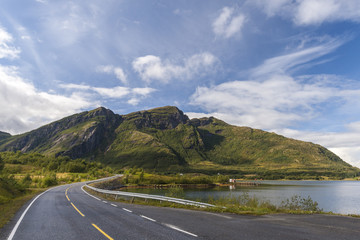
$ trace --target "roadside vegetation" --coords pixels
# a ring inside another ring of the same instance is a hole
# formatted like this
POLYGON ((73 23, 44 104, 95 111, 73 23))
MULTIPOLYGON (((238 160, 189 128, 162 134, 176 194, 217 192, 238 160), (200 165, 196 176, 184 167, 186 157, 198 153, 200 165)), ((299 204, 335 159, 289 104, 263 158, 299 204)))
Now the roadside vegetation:
POLYGON ((23 205, 34 196, 52 186, 87 180, 96 179, 103 177, 108 176, 114 172, 110 167, 103 167, 100 163, 90 162, 90 163, 83 160, 72 160, 67 157, 50 157, 35 153, 7 152, 0 152, 0 228, 4 226, 23 205))
POLYGON ((324 213, 322 209, 320 209, 317 202, 312 200, 310 196, 306 198, 296 195, 292 196, 291 198, 284 201, 278 206, 273 204, 268 201, 261 201, 258 197, 254 196, 245 193, 237 197, 229 196, 225 197, 215 200, 211 200, 208 202, 217 206, 217 207, 212 209, 213 211, 218 212, 225 212, 241 214, 249 214, 258 215, 280 213, 303 214, 324 213))

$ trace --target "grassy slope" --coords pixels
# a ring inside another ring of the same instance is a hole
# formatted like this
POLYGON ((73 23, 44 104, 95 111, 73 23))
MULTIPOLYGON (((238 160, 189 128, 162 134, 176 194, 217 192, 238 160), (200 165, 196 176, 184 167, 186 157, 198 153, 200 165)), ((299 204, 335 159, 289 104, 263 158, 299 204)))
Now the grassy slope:
POLYGON ((359 172, 359 170, 342 161, 339 157, 319 145, 287 138, 276 134, 246 127, 231 126, 220 120, 215 119, 209 124, 197 127, 187 124, 179 124, 176 128, 161 130, 153 128, 145 128, 137 129, 133 120, 140 116, 131 116, 117 129, 118 137, 107 154, 107 159, 112 159, 113 163, 117 162, 121 166, 153 168, 166 168, 173 164, 186 162, 190 168, 196 171, 205 171, 212 173, 219 171, 251 173, 277 171, 293 175, 307 173, 313 176, 330 175, 335 172, 339 173, 352 172, 359 172), (155 159, 162 159, 161 166, 157 165, 155 159))
POLYGON ((338 157, 323 147, 312 143, 291 139, 272 133, 245 127, 237 127, 228 125, 218 120, 214 120, 214 123, 200 128, 204 141, 207 152, 208 159, 213 162, 225 165, 241 165, 245 167, 250 166, 258 168, 276 169, 305 167, 314 169, 319 168, 347 168, 351 167, 338 157))

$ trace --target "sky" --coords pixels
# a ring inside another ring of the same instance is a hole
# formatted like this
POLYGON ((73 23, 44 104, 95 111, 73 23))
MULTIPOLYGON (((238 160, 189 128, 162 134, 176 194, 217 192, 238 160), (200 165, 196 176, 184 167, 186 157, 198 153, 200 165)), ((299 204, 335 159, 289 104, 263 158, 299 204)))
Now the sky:
POLYGON ((225 1, 211 0, 94 0, 80 1, 58 0, 0 0, 0 130, 14 134, 20 134, 69 115, 103 106, 121 114, 168 105, 177 106, 191 118, 213 116, 234 125, 261 129, 293 138, 320 144, 328 148, 350 164, 360 168, 360 0, 229 0, 225 1))

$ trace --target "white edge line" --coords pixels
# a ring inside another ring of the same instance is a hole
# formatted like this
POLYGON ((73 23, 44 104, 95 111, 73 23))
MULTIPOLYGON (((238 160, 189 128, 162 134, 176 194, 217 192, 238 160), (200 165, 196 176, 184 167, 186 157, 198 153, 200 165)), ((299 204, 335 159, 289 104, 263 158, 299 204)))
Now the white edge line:
POLYGON ((166 226, 173 229, 187 234, 195 237, 198 237, 198 235, 188 232, 177 227, 169 224, 163 224, 166 226))
POLYGON ((35 201, 42 195, 49 191, 50 190, 55 188, 51 188, 49 189, 44 192, 40 194, 34 199, 33 200, 28 206, 22 214, 20 218, 17 222, 15 226, 10 234, 8 238, 8 240, 12 240, 19 226, 27 212, 35 201))
POLYGON ((84 187, 85 186, 87 185, 84 185, 83 184, 82 188, 81 188, 83 192, 92 197, 96 199, 97 200, 101 201, 102 200, 90 194, 83 189, 84 187))
POLYGON ((141 215, 139 216, 145 219, 149 220, 153 222, 155 222, 157 221, 153 219, 143 215, 141 215))
POLYGON ((112 206, 117 207, 117 205, 113 204, 111 204, 112 206))
POLYGON ((132 211, 128 209, 124 208, 121 208, 124 210, 128 212, 132 213, 132 211))

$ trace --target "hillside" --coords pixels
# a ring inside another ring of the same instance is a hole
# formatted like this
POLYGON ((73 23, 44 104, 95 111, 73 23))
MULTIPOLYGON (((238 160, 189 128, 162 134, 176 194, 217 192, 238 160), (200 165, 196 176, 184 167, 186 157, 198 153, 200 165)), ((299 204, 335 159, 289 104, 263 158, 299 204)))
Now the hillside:
POLYGON ((40 128, 24 134, 13 136, 7 139, 5 143, 0 146, 0 151, 38 152, 48 155, 53 155, 57 156, 61 155, 68 156, 72 158, 82 158, 89 157, 93 158, 99 153, 104 151, 107 145, 111 142, 114 137, 114 129, 118 126, 121 121, 121 117, 109 110, 104 108, 99 108, 92 111, 76 114, 71 116, 44 126, 40 128))
POLYGON ((11 134, 4 132, 0 131, 0 142, 3 140, 8 138, 11 137, 11 134))
POLYGON ((258 176, 283 175, 307 175, 315 176, 346 175, 353 175, 358 173, 359 169, 353 167, 325 148, 319 145, 287 138, 276 134, 246 127, 233 126, 213 117, 190 120, 182 111, 175 107, 168 106, 149 110, 136 112, 120 116, 105 108, 99 108, 92 111, 76 114, 24 134, 6 138, 0 146, 0 151, 38 152, 46 155, 67 156, 73 159, 80 158, 99 161, 114 167, 138 167, 160 171, 190 171, 210 173, 214 174, 220 172, 238 174, 258 174, 258 176))

